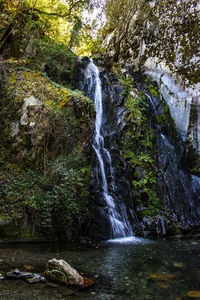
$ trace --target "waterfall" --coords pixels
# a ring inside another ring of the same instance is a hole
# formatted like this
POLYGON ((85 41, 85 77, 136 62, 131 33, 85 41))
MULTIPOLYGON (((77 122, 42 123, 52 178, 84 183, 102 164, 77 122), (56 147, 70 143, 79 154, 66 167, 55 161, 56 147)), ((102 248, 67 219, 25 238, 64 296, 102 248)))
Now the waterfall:
POLYGON ((102 90, 99 70, 98 69, 91 60, 90 61, 85 70, 85 79, 88 84, 88 93, 93 95, 96 113, 96 117, 94 135, 93 142, 92 146, 96 154, 99 166, 100 171, 100 175, 98 179, 102 182, 103 197, 103 201, 105 201, 107 208, 109 221, 111 226, 111 235, 113 238, 129 236, 133 235, 132 229, 127 216, 125 205, 122 203, 117 203, 113 195, 115 190, 115 181, 112 164, 112 159, 109 150, 105 148, 104 143, 104 139, 103 134, 104 130, 103 125, 104 113, 102 97, 102 90), (110 188, 107 179, 105 168, 105 160, 108 167, 111 179, 110 188))

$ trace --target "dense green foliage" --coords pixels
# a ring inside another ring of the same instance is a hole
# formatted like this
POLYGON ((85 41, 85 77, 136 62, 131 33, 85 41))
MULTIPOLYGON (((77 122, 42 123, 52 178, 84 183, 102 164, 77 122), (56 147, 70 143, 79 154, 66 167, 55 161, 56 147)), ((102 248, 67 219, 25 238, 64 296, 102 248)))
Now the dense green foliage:
POLYGON ((47 41, 38 40, 34 41, 34 44, 38 54, 36 60, 33 61, 33 67, 36 67, 41 64, 46 67, 44 68, 45 72, 47 72, 49 77, 51 77, 54 81, 64 83, 70 82, 73 73, 73 69, 74 62, 76 57, 75 54, 70 51, 68 47, 61 43, 55 43, 48 39, 45 40, 47 41))
MULTIPOLYGON (((132 180, 134 195, 135 196, 137 205, 143 208, 142 213, 143 215, 148 216, 155 215, 158 211, 160 204, 157 195, 156 183, 157 181, 157 176, 155 168, 155 154, 153 148, 155 146, 154 135, 150 122, 151 122, 148 113, 148 108, 149 104, 145 95, 140 91, 134 88, 134 81, 130 76, 128 79, 123 76, 120 80, 121 84, 125 87, 124 93, 126 97, 125 104, 128 112, 126 116, 127 129, 124 132, 122 140, 122 150, 125 158, 131 166, 132 170, 132 180)), ((148 84, 148 90, 154 95, 158 96, 158 92, 152 84, 148 84)))
POLYGON ((28 237, 33 236, 43 235, 49 238, 68 240, 76 237, 80 230, 79 221, 80 213, 86 212, 85 209, 88 198, 88 190, 90 169, 87 162, 82 159, 77 158, 77 153, 72 153, 71 155, 50 161, 46 161, 46 170, 44 174, 40 170, 24 169, 13 169, 13 166, 4 163, 0 174, 1 186, 0 192, 1 206, 1 215, 6 222, 10 225, 15 224, 15 230, 12 234, 8 231, 5 235, 28 237), (75 233, 75 237, 71 235, 75 233), (27 229, 24 235, 25 228, 27 229))
POLYGON ((17 0, 13 1, 1 0, 0 49, 1 60, 0 71, 1 86, 0 91, 0 128, 1 132, 0 161, 1 166, 0 177, 1 188, 0 193, 0 231, 1 237, 36 237, 41 236, 60 239, 74 239, 80 232, 80 217, 87 212, 87 206, 91 163, 89 159, 90 147, 90 140, 93 132, 94 110, 93 103, 80 92, 70 90, 77 56, 71 50, 77 51, 83 47, 86 37, 90 38, 88 29, 83 25, 82 18, 83 10, 88 9, 89 1, 76 1, 42 0, 17 0), (40 104, 26 107, 24 99, 31 99, 30 97, 40 104), (16 131, 13 136, 13 127, 16 131), (53 83, 49 78, 54 79, 53 83))
POLYGON ((52 47, 52 41, 57 47, 59 53, 61 44, 63 44, 63 50, 72 50, 78 54, 85 55, 90 53, 93 48, 95 43, 92 39, 91 32, 92 28, 90 24, 86 24, 83 16, 88 14, 92 8, 93 1, 85 0, 81 1, 39 0, 34 1, 30 0, 17 0, 13 1, 1 0, 0 3, 1 10, 0 41, 0 52, 4 52, 4 54, 10 56, 5 49, 12 40, 11 55, 18 58, 25 54, 28 55, 36 55, 36 50, 33 46, 35 40, 42 43, 43 42, 48 43, 50 48, 52 47))
POLYGON ((0 229, 1 237, 40 237, 44 236, 52 239, 74 239, 80 232, 80 217, 87 212, 90 175, 90 164, 89 157, 90 149, 89 145, 93 130, 94 110, 93 103, 80 92, 71 90, 53 82, 43 74, 26 69, 18 62, 13 62, 6 66, 6 85, 1 88, 0 111, 1 144, 0 149, 0 162, 1 166, 0 177, 1 186, 0 193, 1 208, 0 213, 0 229), (41 100, 42 104, 31 106, 28 110, 24 108, 24 100, 34 96, 41 100), (12 136, 12 126, 18 122, 18 131, 12 136), (21 122, 23 114, 25 117, 26 123, 21 122))
POLYGON ((104 49, 103 51, 112 57, 113 61, 120 61, 135 60, 135 64, 143 65, 149 58, 164 62, 171 72, 175 72, 188 80, 190 84, 198 82, 200 77, 198 61, 199 51, 199 40, 198 40, 200 24, 200 9, 198 0, 185 0, 181 1, 177 0, 169 1, 170 0, 153 1, 133 0, 135 1, 123 0, 107 0, 105 8, 106 21, 104 27, 98 32, 103 41, 104 49))
POLYGON ((113 59, 114 61, 118 61, 120 56, 121 48, 122 41, 126 39, 126 38, 130 29, 132 21, 139 7, 145 5, 145 1, 139 0, 120 0, 122 1, 116 0, 107 0, 106 3, 106 13, 107 21, 105 27, 106 34, 107 33, 113 33, 113 38, 114 42, 113 45, 114 51, 114 55, 113 59))

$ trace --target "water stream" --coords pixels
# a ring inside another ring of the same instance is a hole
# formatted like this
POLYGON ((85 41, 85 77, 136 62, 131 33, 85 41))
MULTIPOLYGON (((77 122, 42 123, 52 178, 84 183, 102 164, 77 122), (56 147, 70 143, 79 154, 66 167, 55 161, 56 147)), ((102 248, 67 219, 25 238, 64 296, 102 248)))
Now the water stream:
POLYGON ((103 123, 105 111, 104 112, 102 97, 102 90, 99 70, 98 69, 91 60, 87 67, 85 71, 85 79, 88 83, 89 91, 90 94, 92 89, 94 89, 94 101, 96 113, 95 129, 94 134, 93 144, 92 146, 96 154, 98 160, 100 171, 100 177, 102 177, 97 179, 102 181, 103 197, 107 205, 108 211, 108 216, 111 226, 111 237, 113 238, 130 236, 133 235, 132 229, 130 224, 126 213, 126 209, 122 202, 120 205, 118 202, 118 210, 116 204, 116 199, 112 195, 115 190, 115 180, 113 171, 112 162, 111 156, 109 150, 105 148, 104 143, 104 138, 103 134, 104 130, 103 123), (109 186, 105 169, 105 161, 106 161, 111 179, 110 186, 111 191, 109 191, 109 186))
POLYGON ((126 244, 119 244, 117 238, 115 243, 105 244, 99 247, 89 248, 75 247, 61 243, 47 244, 30 244, 24 245, 20 244, 12 245, 0 246, 0 267, 1 273, 17 268, 21 271, 29 271, 41 274, 44 270, 48 260, 53 258, 60 259, 64 259, 85 276, 89 277, 95 281, 95 285, 89 289, 83 290, 78 290, 71 288, 75 293, 73 296, 63 297, 63 286, 58 286, 54 288, 41 283, 30 284, 22 280, 9 280, 1 281, 0 299, 5 300, 61 300, 65 299, 72 300, 143 300, 147 299, 152 300, 174 300, 179 299, 183 300, 196 299, 200 297, 194 297, 195 293, 199 296, 200 276, 200 243, 194 240, 182 241, 179 240, 175 241, 160 240, 154 241, 138 238, 131 239, 126 239, 126 244))

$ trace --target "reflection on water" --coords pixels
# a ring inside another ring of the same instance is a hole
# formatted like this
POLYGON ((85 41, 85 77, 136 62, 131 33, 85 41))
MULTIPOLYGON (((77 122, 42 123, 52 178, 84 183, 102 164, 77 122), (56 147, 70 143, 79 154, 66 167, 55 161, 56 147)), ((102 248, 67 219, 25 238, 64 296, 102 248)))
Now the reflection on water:
MULTIPOLYGON (((192 291, 200 291, 200 243, 196 241, 167 241, 163 240, 159 241, 148 242, 148 240, 135 238, 135 240, 131 242, 129 237, 125 244, 113 242, 113 241, 96 248, 87 248, 71 247, 61 244, 37 244, 0 246, 0 258, 2 261, 0 265, 0 271, 7 271, 11 269, 18 268, 22 271, 28 270, 33 272, 40 273, 44 270, 46 262, 51 258, 64 259, 68 262, 80 272, 87 276, 91 277, 96 283, 92 288, 80 291, 75 291, 76 295, 67 297, 67 299, 120 299, 118 300, 135 299, 139 300, 148 299, 167 299, 180 300, 191 299, 192 291)), ((0 282, 0 299, 18 300, 25 299, 56 300, 65 299, 59 289, 48 287, 40 283, 39 284, 31 285, 23 281, 11 281, 7 280, 0 282)))

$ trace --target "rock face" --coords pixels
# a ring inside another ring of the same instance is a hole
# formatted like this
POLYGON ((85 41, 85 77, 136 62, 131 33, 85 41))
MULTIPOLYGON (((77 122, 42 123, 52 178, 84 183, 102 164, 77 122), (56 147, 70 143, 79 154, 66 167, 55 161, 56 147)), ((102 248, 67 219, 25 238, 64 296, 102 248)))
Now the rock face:
POLYGON ((67 261, 62 260, 53 259, 48 261, 46 270, 44 274, 44 276, 52 280, 69 285, 82 286, 84 285, 84 278, 73 268, 66 262, 67 261))
POLYGON ((180 228, 184 230, 200 226, 200 177, 193 175, 189 165, 186 161, 185 155, 186 143, 179 131, 175 126, 171 118, 170 110, 167 112, 168 107, 158 93, 157 95, 152 95, 152 90, 147 88, 144 78, 139 78, 138 74, 131 73, 135 79, 137 88, 139 88, 145 95, 149 95, 146 100, 149 100, 149 113, 150 125, 154 132, 155 139, 154 142, 154 146, 156 150, 154 154, 152 153, 155 159, 154 166, 157 176, 157 194, 160 200, 160 205, 159 212, 162 217, 156 215, 151 219, 144 218, 142 222, 144 226, 145 231, 154 231, 154 234, 163 235, 170 231, 170 223, 175 224, 180 228))
MULTIPOLYGON (((160 86, 160 91, 164 99, 169 106, 171 115, 175 122, 177 128, 181 134, 183 140, 185 141, 188 134, 190 118, 191 105, 194 97, 193 93, 190 92, 179 83, 176 82, 175 78, 169 75, 169 73, 163 70, 149 69, 144 72, 159 84, 159 88, 160 86)), ((196 91, 198 88, 196 86, 196 91)))
MULTIPOLYGON (((128 61, 137 68, 145 70, 147 74, 153 78, 158 84, 163 97, 168 105, 176 126, 182 135, 184 141, 188 135, 191 138, 193 146, 199 153, 200 149, 200 49, 199 41, 200 29, 199 22, 200 10, 200 6, 198 2, 193 0, 173 1, 145 1, 139 8, 135 18, 133 20, 128 32, 121 45, 121 59, 128 61), (192 121, 193 117, 193 108, 195 108, 197 115, 196 119, 192 121)), ((114 39, 109 38, 108 48, 112 51, 114 39)))
MULTIPOLYGON (((125 125, 124 119, 125 113, 125 109, 123 106, 123 89, 118 83, 117 77, 105 70, 100 73, 102 98, 102 125, 101 130, 104 146, 100 149, 105 167, 105 176, 107 180, 107 188, 109 195, 114 201, 117 212, 120 222, 127 216, 127 220, 131 220, 132 225, 137 227, 137 223, 134 218, 133 201, 133 196, 128 178, 129 174, 127 166, 122 154, 120 151, 120 138, 125 125)), ((91 180, 90 185, 91 187, 89 208, 90 212, 90 224, 85 225, 88 231, 84 233, 97 240, 107 239, 115 236, 115 232, 112 228, 112 218, 109 214, 109 204, 106 198, 102 180, 101 165, 94 150, 92 157, 93 157, 93 166, 91 174, 91 180)), ((85 74, 87 65, 87 58, 80 61, 77 69, 80 80, 79 83, 78 88, 83 90, 86 95, 94 99, 95 85, 95 80, 89 82, 84 74, 85 74)))
MULTIPOLYGON (((144 232, 161 233, 161 235, 170 230, 169 224, 174 222, 183 229, 199 226, 200 168, 200 56, 200 45, 199 41, 200 29, 199 23, 200 17, 200 6, 198 1, 189 0, 161 1, 155 0, 142 2, 137 12, 121 45, 120 59, 125 62, 127 68, 144 71, 146 75, 158 84, 158 89, 168 107, 173 120, 164 120, 158 116, 163 114, 164 104, 151 97, 153 119, 149 116, 154 129, 157 153, 156 158, 156 167, 158 194, 162 206, 161 219, 159 215, 152 218, 143 217, 142 225, 144 232), (156 121, 161 120, 163 124, 156 121)), ((114 56, 115 31, 110 36, 108 42, 108 49, 114 56)))
MULTIPOLYGON (((115 76, 102 70, 101 77, 103 106, 104 112, 102 133, 105 143, 105 148, 109 150, 112 162, 112 175, 108 162, 105 158, 106 172, 110 193, 118 204, 123 202, 127 209, 130 221, 135 233, 152 236, 153 235, 164 236, 179 229, 186 230, 199 226, 200 209, 199 204, 199 186, 200 178, 194 174, 187 162, 190 153, 187 149, 189 124, 187 118, 190 109, 186 102, 182 102, 178 97, 190 97, 182 89, 180 85, 176 83, 167 75, 160 76, 163 85, 160 92, 168 86, 168 90, 176 92, 178 96, 171 94, 168 102, 160 95, 158 86, 147 78, 144 73, 134 71, 131 65, 125 64, 125 69, 121 71, 124 79, 119 82, 115 76), (179 121, 179 126, 172 119, 175 115, 179 121), (178 102, 174 102, 176 96, 180 101, 177 109, 178 102), (179 108, 179 115, 176 114, 179 108)), ((107 206, 104 199, 98 161, 93 154, 93 167, 91 179, 91 199, 89 205, 90 212, 89 225, 87 223, 85 234, 97 239, 110 238, 110 227, 107 206)), ((84 73, 87 63, 85 58, 85 64, 81 64, 79 74, 83 75, 79 87, 88 95, 88 86, 84 79, 84 73)), ((90 98, 94 97, 92 87, 90 98)), ((190 163, 196 159, 194 155, 190 163)))

